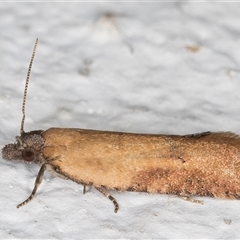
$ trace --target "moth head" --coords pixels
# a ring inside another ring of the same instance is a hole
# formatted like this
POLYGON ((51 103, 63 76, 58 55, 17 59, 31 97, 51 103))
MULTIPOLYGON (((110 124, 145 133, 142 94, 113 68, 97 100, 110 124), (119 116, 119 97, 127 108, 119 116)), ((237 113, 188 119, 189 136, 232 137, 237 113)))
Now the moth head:
POLYGON ((39 131, 32 131, 27 133, 23 132, 21 135, 16 137, 16 142, 13 144, 7 144, 2 150, 2 157, 7 160, 21 160, 27 162, 39 162, 39 155, 44 144, 44 139, 41 134, 44 131, 40 130, 37 130, 39 131))

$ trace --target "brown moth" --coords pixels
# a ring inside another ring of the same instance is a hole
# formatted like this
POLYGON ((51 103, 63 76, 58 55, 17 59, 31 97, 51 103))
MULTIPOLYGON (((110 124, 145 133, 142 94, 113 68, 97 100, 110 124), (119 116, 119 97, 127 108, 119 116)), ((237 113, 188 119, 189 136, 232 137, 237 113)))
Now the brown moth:
POLYGON ((119 208, 118 202, 105 190, 132 191, 167 194, 174 194, 193 202, 202 203, 202 201, 194 200, 191 196, 208 196, 227 199, 240 199, 240 137, 230 132, 206 132, 181 136, 175 135, 140 134, 91 130, 67 128, 51 128, 47 130, 39 130, 28 132, 24 132, 25 107, 28 84, 32 65, 38 41, 36 39, 27 75, 24 93, 22 110, 23 114, 20 133, 22 135, 16 137, 16 143, 6 145, 2 150, 2 157, 7 160, 22 160, 29 163, 33 162, 39 164, 41 167, 36 179, 34 188, 31 194, 24 202, 20 203, 17 207, 23 206, 31 200, 35 195, 38 187, 41 183, 45 169, 49 170, 61 177, 74 181, 84 186, 84 193, 86 186, 93 186, 112 201, 115 207, 115 213, 119 208))

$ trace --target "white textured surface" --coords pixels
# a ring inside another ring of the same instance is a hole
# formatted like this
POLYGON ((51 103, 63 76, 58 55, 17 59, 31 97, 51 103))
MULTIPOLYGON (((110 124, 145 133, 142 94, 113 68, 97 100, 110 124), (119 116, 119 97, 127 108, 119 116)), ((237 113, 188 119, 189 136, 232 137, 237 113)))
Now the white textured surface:
MULTIPOLYGON (((205 131, 232 131, 239 134, 240 86, 240 74, 239 70, 240 58, 240 37, 239 3, 233 3, 45 3, 0 3, 0 70, 1 74, 0 87, 0 141, 1 147, 8 143, 14 142, 14 137, 19 134, 22 96, 26 73, 35 37, 40 38, 32 72, 27 103, 27 117, 24 130, 46 129, 52 126, 86 128, 118 131, 181 134, 205 131), (185 48, 194 45, 200 46, 199 51, 193 52, 185 48)), ((94 189, 83 195, 82 186, 47 174, 34 200, 20 209, 16 209, 16 205, 25 199, 32 189, 39 167, 15 162, 8 162, 1 159, 0 238, 153 238, 215 238, 232 239, 240 236, 240 202, 204 198, 204 206, 186 202, 174 196, 158 195, 149 195, 144 193, 110 192, 120 203, 120 211, 115 215, 111 202, 94 189)))

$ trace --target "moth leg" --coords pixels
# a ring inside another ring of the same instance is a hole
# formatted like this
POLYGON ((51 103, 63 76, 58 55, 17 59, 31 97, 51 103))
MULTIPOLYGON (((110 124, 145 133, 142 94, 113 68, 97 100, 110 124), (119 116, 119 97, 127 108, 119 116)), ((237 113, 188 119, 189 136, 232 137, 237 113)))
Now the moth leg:
POLYGON ((87 193, 86 192, 86 185, 83 185, 83 194, 87 193))
POLYGON ((84 183, 83 188, 83 194, 84 194, 89 191, 91 191, 89 190, 93 187, 90 185, 85 185, 84 183), (88 186, 88 190, 87 188, 88 186))
POLYGON ((189 196, 188 196, 182 195, 184 196, 180 196, 183 200, 188 201, 194 203, 201 204, 202 205, 205 203, 203 201, 194 199, 189 196))
POLYGON ((39 186, 41 184, 44 173, 45 169, 46 171, 47 165, 48 164, 43 164, 40 169, 38 173, 37 178, 36 177, 34 188, 31 194, 26 200, 21 203, 17 205, 17 209, 18 208, 26 204, 34 198, 32 197, 34 197, 39 186))
POLYGON ((102 188, 96 187, 95 188, 104 195, 110 200, 112 201, 115 207, 114 213, 115 212, 116 214, 119 209, 119 205, 114 197, 113 197, 102 188))

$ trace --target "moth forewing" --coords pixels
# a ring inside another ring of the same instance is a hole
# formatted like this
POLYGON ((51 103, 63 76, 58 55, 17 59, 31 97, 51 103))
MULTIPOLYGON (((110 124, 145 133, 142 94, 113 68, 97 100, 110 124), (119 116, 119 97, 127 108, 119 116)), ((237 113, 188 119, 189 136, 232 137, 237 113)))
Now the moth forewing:
POLYGON ((124 191, 140 191, 152 193, 163 193, 192 196, 209 196, 229 198, 239 198, 240 174, 240 138, 234 134, 228 133, 202 133, 202 135, 174 136, 124 133, 88 130, 72 129, 50 128, 42 134, 45 140, 44 148, 42 152, 45 159, 49 159, 49 162, 63 175, 77 182, 85 185, 89 185, 124 191), (218 189, 226 189, 221 194, 218 189))
POLYGON ((41 167, 36 179, 34 188, 28 199, 17 206, 19 207, 27 203, 33 198, 42 180, 45 169, 49 170, 60 176, 78 183, 83 184, 85 193, 85 186, 93 186, 112 201, 117 212, 119 207, 117 201, 105 190, 134 191, 153 193, 174 194, 193 202, 202 203, 190 197, 195 196, 208 196, 229 199, 240 199, 240 137, 232 133, 222 132, 216 133, 206 132, 181 136, 176 135, 140 134, 90 130, 67 128, 51 128, 45 131, 40 130, 24 133, 25 106, 29 76, 37 44, 36 40, 28 71, 25 87, 22 107, 23 115, 20 132, 20 136, 16 137, 16 143, 6 145, 2 150, 2 157, 7 160, 20 160, 38 163, 41 167))

